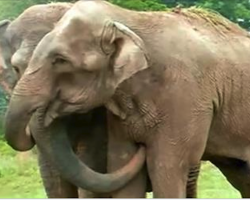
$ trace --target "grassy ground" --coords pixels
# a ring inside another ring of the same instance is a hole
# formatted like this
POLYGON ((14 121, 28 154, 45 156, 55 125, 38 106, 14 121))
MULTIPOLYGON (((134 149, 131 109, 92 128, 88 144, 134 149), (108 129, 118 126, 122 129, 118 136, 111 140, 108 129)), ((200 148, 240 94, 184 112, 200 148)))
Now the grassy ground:
POLYGON ((37 167, 37 162, 35 156, 26 156, 27 154, 16 155, 16 152, 11 149, 4 143, 0 141, 0 198, 46 198, 42 185, 42 184, 37 167))
MULTIPOLYGON (((0 198, 46 198, 45 193, 43 189, 42 184, 37 167, 36 157, 32 156, 27 156, 23 155, 19 156, 4 143, 0 141, 0 198)), ((198 198, 240 198, 239 193, 230 185, 219 171, 208 162, 203 164, 198 184, 198 198)))
POLYGON ((201 198, 241 198, 241 197, 238 191, 233 188, 227 181, 226 179, 221 173, 218 169, 208 162, 204 163, 203 163, 198 183, 198 197, 201 198))

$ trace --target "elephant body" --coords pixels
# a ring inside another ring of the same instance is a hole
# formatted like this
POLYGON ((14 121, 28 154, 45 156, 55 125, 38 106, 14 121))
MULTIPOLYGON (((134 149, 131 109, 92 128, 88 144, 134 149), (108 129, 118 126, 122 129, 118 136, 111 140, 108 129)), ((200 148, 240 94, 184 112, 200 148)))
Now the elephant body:
MULTIPOLYGON (((134 123, 135 118, 140 118, 145 111, 141 111, 132 115, 132 119, 121 121, 115 117, 125 113, 120 113, 120 109, 117 105, 116 95, 117 95, 120 106, 126 108, 128 102, 134 108, 135 104, 127 94, 123 90, 131 92, 130 86, 118 90, 114 96, 114 101, 99 108, 94 107, 86 114, 76 114, 71 111, 71 115, 61 118, 61 123, 65 124, 69 140, 74 152, 75 152, 80 160, 96 171, 101 173, 112 172, 120 168, 128 162, 137 150, 136 142, 147 144, 146 140, 151 140, 151 137, 145 137, 144 132, 148 134, 148 130, 156 126, 158 122, 152 123, 151 119, 145 119, 146 129, 144 124, 134 123), (109 123, 106 122, 106 112, 110 113, 109 123), (107 123, 109 126, 109 137, 107 134, 107 123), (125 101, 122 100, 125 96, 125 101)), ((9 25, 6 31, 10 42, 14 38, 20 37, 18 42, 7 47, 3 40, 7 38, 1 37, 0 42, 5 49, 4 60, 6 66, 15 68, 18 78, 22 77, 34 50, 39 42, 48 33, 54 28, 54 24, 63 16, 65 12, 71 8, 72 4, 50 4, 34 7, 29 9, 22 15, 9 25), (33 17, 36 12, 42 13, 42 17, 38 21, 33 17), (26 25, 32 27, 27 29, 23 24, 23 19, 27 20, 26 25), (39 27, 35 27, 34 22, 39 23, 39 27), (8 54, 8 52, 16 52, 13 54, 8 54), (45 9, 41 12, 41 8, 45 9)), ((120 197, 143 197, 149 185, 146 169, 142 169, 139 175, 132 182, 116 192, 105 194, 89 192, 85 190, 81 190, 78 195, 78 187, 71 183, 61 176, 61 172, 51 163, 51 158, 47 156, 41 151, 39 154, 39 163, 41 174, 48 197, 101 197, 105 196, 120 197)), ((199 159, 195 159, 190 168, 190 177, 183 179, 185 183, 183 183, 187 189, 187 197, 194 197, 196 194, 196 187, 192 187, 196 184, 199 166, 199 159)), ((152 75, 159 79, 159 75, 162 71, 161 69, 152 75)), ((139 104, 145 105, 146 112, 148 112, 147 108, 147 104, 152 102, 139 102, 139 104)), ((136 31, 138 21, 134 21, 131 26, 134 26, 136 31)), ((139 91, 142 85, 138 84, 138 88, 134 88, 139 91)), ((148 41, 150 46, 155 41, 148 41)), ((122 21, 122 14, 118 18, 122 21)), ((164 23, 156 26, 164 26, 164 23)), ((28 71, 24 73, 35 73, 28 71)), ((47 80, 44 85, 46 89, 47 80)), ((33 94, 36 96, 38 90, 33 94)), ((141 80, 145 78, 143 74, 141 80)), ((34 87, 30 84, 30 88, 34 87)), ((160 13, 159 18, 162 18, 160 13)), ((148 78, 146 75, 146 82, 148 78)), ((145 35, 149 33, 145 32, 145 35)), ((150 169, 150 172, 154 170, 150 169)))
MULTIPOLYGON (((123 140, 115 138, 110 134, 110 140, 107 140, 106 124, 106 111, 104 107, 96 109, 89 113, 84 115, 78 114, 66 118, 67 130, 68 136, 74 150, 78 157, 86 163, 93 169, 103 173, 107 172, 107 154, 105 153, 109 149, 108 157, 110 161, 109 167, 109 171, 113 171, 121 167, 134 153, 137 147, 128 141, 124 142, 123 140), (128 154, 124 160, 122 154, 128 154), (98 151, 102 148, 101 152, 98 151)), ((5 51, 4 58, 4 65, 8 71, 15 70, 17 79, 12 71, 12 80, 16 80, 20 78, 24 72, 31 57, 35 47, 42 38, 47 33, 53 28, 53 24, 57 22, 60 18, 71 6, 71 4, 58 3, 60 4, 54 4, 34 6, 26 10, 24 13, 8 26, 6 33, 0 29, 2 35, 1 40, 1 45, 5 51), (39 28, 33 25, 34 22, 39 23, 39 28), (4 34, 12 36, 12 40, 5 36, 4 34), (4 40, 8 40, 7 46, 4 40)), ((40 170, 45 189, 48 197, 91 197, 102 197, 104 194, 95 194, 78 188, 63 178, 58 171, 51 163, 48 158, 39 151, 39 162, 40 170)), ((149 181, 144 170, 132 183, 112 194, 106 194, 103 196, 122 197, 144 197, 146 189, 151 192, 149 181)), ((187 197, 196 197, 196 181, 199 174, 192 173, 192 182, 187 184, 188 190, 187 197)), ((119 131, 114 127, 110 127, 111 132, 119 131)))
MULTIPOLYGON (((138 12, 126 10, 104 1, 78 1, 59 21, 54 29, 44 37, 36 48, 27 69, 15 88, 6 119, 6 137, 12 148, 27 149, 32 145, 31 138, 21 133, 31 117, 33 125, 39 127, 39 131, 32 135, 48 157, 53 157, 58 163, 58 168, 65 177, 81 187, 96 190, 102 189, 95 181, 86 181, 83 176, 73 177, 72 170, 79 173, 89 171, 84 164, 76 160, 69 147, 65 148, 68 142, 57 118, 72 113, 84 113, 100 106, 106 106, 109 115, 107 124, 119 127, 120 132, 113 134, 123 142, 127 140, 143 144, 146 148, 147 167, 155 197, 185 197, 189 171, 198 165, 201 159, 209 159, 221 169, 231 183, 241 191, 243 197, 249 196, 247 189, 249 169, 249 129, 248 120, 250 113, 249 100, 250 96, 249 81, 250 74, 249 63, 250 42, 248 33, 224 18, 203 11, 192 9, 175 12, 138 12), (9 126, 9 121, 18 117, 26 112, 28 117, 14 127, 9 126), (22 102, 22 109, 16 109, 16 104, 22 102), (59 154, 59 150, 68 156, 63 157, 59 154), (71 166, 68 166, 65 160, 71 160, 71 166), (61 130, 61 135, 55 134, 56 130, 61 130), (44 134, 48 138, 41 138, 44 134)), ((92 180, 106 180, 111 189, 115 188, 108 176, 98 176, 92 180)), ((123 185, 124 178, 115 184, 123 185)), ((115 174, 111 179, 119 177, 115 174)))

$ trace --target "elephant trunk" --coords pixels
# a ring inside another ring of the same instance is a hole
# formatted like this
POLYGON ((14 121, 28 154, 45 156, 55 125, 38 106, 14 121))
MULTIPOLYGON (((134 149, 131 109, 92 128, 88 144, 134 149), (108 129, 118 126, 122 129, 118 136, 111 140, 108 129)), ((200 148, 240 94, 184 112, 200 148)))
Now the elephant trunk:
POLYGON ((12 97, 10 102, 9 107, 6 114, 4 125, 5 138, 6 138, 8 144, 14 149, 20 151, 26 151, 32 149, 35 144, 35 143, 31 135, 29 135, 26 131, 26 127, 30 119, 31 115, 29 111, 31 107, 28 98, 24 100, 23 97, 21 102, 19 98, 12 97))
POLYGON ((71 182, 75 185, 81 188, 95 192, 104 193, 111 192, 116 190, 122 187, 128 183, 142 168, 145 162, 145 149, 142 145, 138 151, 131 160, 128 164, 121 169, 117 171, 113 172, 109 174, 101 174, 94 171, 87 166, 77 158, 72 149, 69 141, 67 136, 66 129, 63 125, 60 119, 55 120, 49 127, 45 128, 44 125, 44 111, 39 110, 32 118, 30 125, 33 135, 41 152, 45 154, 54 163, 61 173, 63 177, 67 180, 71 182))
MULTIPOLYGON (((49 102, 49 98, 50 90, 38 90, 41 84, 41 80, 39 80, 39 84, 28 86, 31 80, 22 78, 19 82, 14 91, 12 96, 5 120, 5 136, 9 145, 18 150, 23 151, 31 149, 35 145, 33 138, 40 150, 50 161, 54 163, 57 168, 64 178, 79 187, 88 190, 99 193, 106 193, 114 191, 121 188, 129 182, 142 168, 145 162, 145 151, 144 147, 140 147, 139 151, 137 152, 129 163, 121 169, 109 174, 102 174, 95 172, 77 158, 72 149, 66 133, 66 129, 60 119, 55 120, 47 127, 45 127, 45 120, 47 105, 49 102), (28 124, 32 133, 32 137, 24 132, 28 124)), ((50 84, 47 82, 43 84, 50 84)))
POLYGON ((5 138, 6 138, 8 144, 14 149, 20 151, 26 151, 31 149, 35 145, 35 141, 33 139, 31 135, 26 132, 26 129, 32 115, 37 109, 42 107, 46 107, 49 100, 51 98, 50 85, 52 85, 50 81, 46 76, 45 71, 41 71, 42 78, 38 78, 38 74, 34 74, 34 72, 27 70, 18 82, 13 91, 8 108, 6 113, 4 125, 5 138), (46 90, 42 89, 46 87, 46 90))

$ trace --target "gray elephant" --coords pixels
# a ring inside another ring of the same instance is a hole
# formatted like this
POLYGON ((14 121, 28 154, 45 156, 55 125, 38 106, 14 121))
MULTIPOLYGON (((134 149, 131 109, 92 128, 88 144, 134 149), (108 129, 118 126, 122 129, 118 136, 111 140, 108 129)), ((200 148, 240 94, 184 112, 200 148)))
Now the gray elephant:
MULTIPOLYGON (((21 77, 25 70, 36 46, 45 35, 53 29, 54 25, 73 4, 67 3, 53 3, 46 5, 39 5, 33 6, 26 10, 16 19, 11 24, 9 21, 5 20, 1 22, 0 31, 0 45, 3 51, 2 51, 4 75, 3 80, 12 89, 16 81, 21 77)), ((73 149, 80 159, 86 163, 93 169, 102 173, 107 173, 107 157, 108 139, 106 123, 106 111, 104 107, 95 109, 87 114, 74 114, 66 117, 62 120, 65 123, 68 136, 73 149)), ((90 192, 85 190, 79 189, 73 184, 63 179, 58 171, 44 154, 39 151, 39 163, 40 171, 45 189, 48 197, 53 198, 57 198, 78 197, 82 198, 86 197, 90 198, 91 197, 143 197, 145 193, 146 182, 138 185, 139 182, 135 180, 129 185, 115 193, 103 194, 90 192)), ((111 154, 117 163, 121 162, 116 153, 111 154)), ((135 154, 132 149, 136 147, 131 147, 131 155, 135 154)))
MULTIPOLYGON (((217 16, 201 13, 191 9, 180 12, 160 13, 137 12, 126 10, 103 1, 79 1, 66 13, 51 32, 45 36, 36 48, 28 67, 15 88, 11 100, 5 123, 5 133, 9 144, 14 148, 21 150, 29 149, 33 145, 32 137, 25 134, 24 130, 31 117, 31 125, 39 130, 33 136, 44 153, 51 158, 65 177, 80 187, 90 188, 83 176, 72 176, 73 172, 80 175, 89 169, 74 156, 62 124, 59 119, 62 116, 77 112, 84 113, 102 105, 108 109, 108 124, 119 126, 122 136, 136 142, 146 145, 148 170, 155 197, 185 197, 186 184, 189 170, 203 159, 211 159, 220 166, 232 184, 240 190, 243 197, 250 197, 247 187, 249 182, 249 125, 248 120, 250 115, 249 64, 250 41, 248 33, 224 18, 217 16), (11 122, 24 116, 23 120, 12 126, 11 122)), ((97 183, 94 188, 100 188, 97 183)))
MULTIPOLYGON (((9 72, 14 68, 19 79, 26 68, 35 47, 42 37, 53 28, 53 25, 72 4, 63 4, 56 4, 33 6, 27 10, 10 25, 8 21, 2 22, 1 30, 1 45, 5 52, 4 56, 5 65, 4 69, 9 72), (9 38, 4 37, 5 34, 9 35, 13 35, 13 42, 9 41, 9 38), (34 20, 39 23, 39 28, 33 25, 34 20), (7 31, 4 30, 8 27, 7 31), (26 49, 23 47, 29 47, 26 49)), ((77 197, 78 195, 76 187, 63 179, 58 172, 45 157, 42 153, 39 157, 40 170, 48 197, 77 197)), ((84 148, 82 144, 89 144, 89 149, 100 145, 105 148, 106 137, 102 142, 103 136, 94 142, 93 139, 80 135, 76 130, 82 130, 96 134, 99 134, 86 124, 91 123, 91 118, 89 115, 86 120, 86 115, 73 115, 68 120, 71 125, 68 129, 69 136, 74 149, 82 160, 87 156, 90 160, 88 164, 92 164, 94 162, 91 158, 92 154, 88 152, 84 153, 80 148, 84 148), (84 120, 84 128, 82 125, 80 120, 84 120), (72 123, 74 124, 74 128, 72 128, 72 123)), ((143 181, 134 181, 134 184, 127 185, 125 188, 108 196, 119 197, 143 197, 145 190, 145 182, 143 181)), ((196 197, 196 182, 198 175, 198 171, 195 175, 191 173, 190 181, 187 185, 187 197, 196 197)), ((120 167, 122 163, 118 162, 119 158, 119 154, 111 153, 110 159, 116 164, 109 169, 120 167)), ((99 157, 101 161, 97 162, 99 167, 103 173, 106 169, 105 164, 107 160, 104 159, 106 155, 102 153, 99 157)), ((80 191, 79 197, 91 197, 96 195, 85 191, 81 190, 80 191)), ((114 148, 115 152, 119 152, 119 147, 121 145, 121 141, 117 147, 117 141, 116 139, 114 148)), ((101 114, 100 120, 102 117, 104 120, 103 108, 97 112, 93 112, 101 114)), ((97 124, 95 130, 98 130, 98 128, 104 126, 103 122, 97 124)), ((13 72, 11 77, 12 83, 14 78, 13 72)), ((123 146, 127 145, 132 146, 129 144, 123 142, 123 146)), ((110 149, 114 145, 110 145, 110 149)), ((104 148, 102 152, 106 152, 104 148)), ((95 116, 94 119, 98 119, 95 116)), ((142 180, 146 179, 142 177, 142 180)), ((126 160, 122 161, 125 163, 126 160)), ((125 152, 120 152, 122 154, 125 152)))
MULTIPOLYGON (((27 10, 10 25, 7 21, 3 22, 0 31, 2 36, 1 38, 1 45, 5 51, 4 58, 6 69, 14 68, 19 78, 20 78, 26 68, 35 47, 45 34, 49 32, 64 13, 67 10, 71 7, 71 4, 61 4, 40 5, 32 7, 27 10), (34 26, 34 22, 40 26, 34 26), (3 35, 8 35, 8 37, 3 37, 3 35)), ((104 122, 105 118, 104 108, 100 108, 87 115, 73 115, 67 117, 66 124, 70 124, 66 128, 75 152, 77 153, 79 157, 87 163, 94 169, 100 172, 106 172, 106 154, 104 154, 107 141, 104 122), (103 151, 95 156, 99 162, 93 161, 93 154, 97 154, 97 150, 92 151, 95 147, 103 146, 103 151), (88 135, 82 135, 82 132, 91 133, 88 135), (87 151, 81 150, 87 146, 87 151), (93 135, 90 139, 89 135, 93 135)), ((78 195, 76 187, 63 179, 58 172, 45 157, 42 153, 39 157, 40 165, 39 165, 48 197, 77 197, 78 195)), ((119 168, 127 161, 129 157, 121 160, 119 157, 124 154, 124 148, 127 155, 129 151, 131 155, 134 153, 135 147, 129 143, 120 139, 110 139, 109 146, 110 152, 109 157, 113 164, 109 166, 110 171, 119 168)), ((145 181, 145 175, 141 175, 141 178, 128 185, 118 192, 113 193, 111 196, 116 197, 143 197, 147 185, 145 181)), ((187 186, 187 197, 196 197, 196 185, 199 169, 199 165, 190 173, 187 186)), ((81 191, 80 197, 87 197, 100 196, 100 194, 95 194, 85 191, 81 191)))
POLYGON ((33 135, 45 153, 55 159, 59 170, 71 181, 82 187, 86 187, 82 177, 76 178, 72 176, 72 171, 79 173, 87 168, 75 158, 69 146, 68 141, 63 132, 63 125, 55 118, 77 112, 84 113, 104 104, 109 114, 109 125, 115 124, 121 131, 121 137, 146 145, 148 172, 152 183, 154 195, 158 197, 185 197, 187 180, 190 169, 198 165, 201 159, 209 159, 216 163, 234 186, 239 189, 243 197, 250 197, 248 188, 249 182, 249 124, 250 108, 249 104, 250 92, 249 85, 250 76, 249 65, 250 41, 248 33, 234 24, 222 17, 192 9, 169 13, 159 12, 138 12, 126 10, 104 1, 79 1, 62 18, 52 32, 45 36, 35 50, 30 63, 14 92, 6 119, 6 136, 10 144, 14 147, 20 147, 18 137, 27 137, 26 148, 32 145, 29 137, 24 135, 23 130, 32 116, 32 126, 40 130, 33 135), (21 116, 26 111, 27 119, 13 129, 9 122, 21 116), (23 109, 16 110, 16 104, 22 102, 23 109), (42 138, 46 132, 50 134, 46 138, 42 138), (71 161, 68 167, 65 158, 71 161), (58 129, 63 134, 57 135, 58 129), (32 87, 28 87, 28 83, 32 83, 32 87))

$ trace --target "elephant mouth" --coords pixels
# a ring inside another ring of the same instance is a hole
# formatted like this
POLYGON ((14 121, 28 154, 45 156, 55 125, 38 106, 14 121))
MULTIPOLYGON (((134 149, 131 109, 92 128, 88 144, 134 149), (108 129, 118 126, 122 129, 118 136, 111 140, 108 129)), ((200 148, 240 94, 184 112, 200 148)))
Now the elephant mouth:
POLYGON ((92 113, 93 113, 91 109, 83 109, 82 107, 82 103, 70 103, 62 100, 58 98, 60 100, 55 101, 47 106, 45 114, 44 125, 45 127, 49 127, 51 123, 57 119, 64 121, 74 117, 78 119, 81 118, 82 118, 82 123, 90 122, 92 113))

